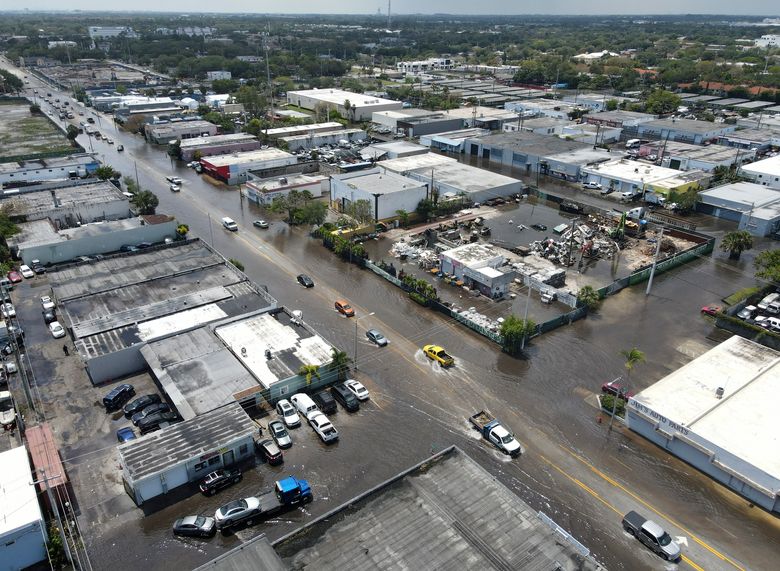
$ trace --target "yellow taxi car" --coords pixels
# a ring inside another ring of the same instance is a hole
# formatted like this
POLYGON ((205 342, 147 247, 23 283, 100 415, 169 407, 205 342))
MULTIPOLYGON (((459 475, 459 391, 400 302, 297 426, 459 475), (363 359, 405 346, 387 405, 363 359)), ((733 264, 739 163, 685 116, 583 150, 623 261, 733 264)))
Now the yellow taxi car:
POLYGON ((423 347, 423 351, 427 357, 445 367, 448 367, 454 365, 454 359, 442 347, 435 345, 427 345, 423 347))

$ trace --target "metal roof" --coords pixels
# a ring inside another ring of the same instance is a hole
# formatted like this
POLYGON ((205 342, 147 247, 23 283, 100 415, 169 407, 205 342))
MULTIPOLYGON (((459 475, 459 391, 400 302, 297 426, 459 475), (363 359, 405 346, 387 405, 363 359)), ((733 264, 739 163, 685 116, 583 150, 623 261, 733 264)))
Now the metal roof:
POLYGON ((253 571, 257 570, 268 571, 284 571, 288 569, 282 562, 267 539, 265 535, 260 535, 250 540, 241 544, 207 563, 195 569, 194 571, 253 571))
POLYGON ((128 479, 134 483, 201 456, 230 445, 243 438, 251 438, 258 428, 238 403, 232 403, 208 413, 154 432, 138 439, 132 440, 118 447, 119 460, 128 479))

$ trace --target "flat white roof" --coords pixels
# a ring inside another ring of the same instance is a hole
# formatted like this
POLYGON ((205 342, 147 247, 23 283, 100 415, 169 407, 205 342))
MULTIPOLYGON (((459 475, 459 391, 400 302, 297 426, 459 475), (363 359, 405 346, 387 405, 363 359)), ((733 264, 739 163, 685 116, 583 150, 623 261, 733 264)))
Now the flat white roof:
POLYGON ((780 415, 780 352, 735 335, 638 394, 633 399, 718 447, 742 459, 775 478, 780 480, 780 415), (721 386, 724 390, 723 398, 718 399, 715 392, 721 386))
POLYGON ((773 157, 770 157, 741 167, 741 170, 752 173, 759 174, 764 174, 772 176, 780 176, 780 154, 773 157))
POLYGON ((717 187, 700 193, 703 198, 710 198, 732 202, 742 207, 740 210, 747 211, 760 206, 776 201, 780 200, 780 191, 765 187, 766 186, 748 182, 738 182, 717 187))
POLYGON ((138 332, 140 339, 146 342, 161 338, 175 333, 220 320, 228 316, 217 304, 209 304, 191 309, 182 311, 138 324, 138 332))
POLYGON ((42 522, 42 516, 37 497, 37 492, 33 482, 31 468, 28 458, 27 450, 24 445, 7 451, 0 454, 0 506, 0 538, 10 532, 38 522, 42 522))
POLYGON ((484 267, 490 262, 504 257, 501 249, 489 244, 475 243, 470 243, 442 252, 441 256, 449 258, 451 260, 459 262, 468 267, 473 268, 484 267))
POLYGON ((337 180, 342 182, 352 188, 371 194, 380 194, 385 195, 412 189, 418 189, 424 186, 424 184, 409 178, 390 172, 384 172, 379 169, 374 169, 367 171, 359 171, 355 173, 350 173, 331 176, 332 180, 337 180))
POLYGON ((202 158, 202 162, 207 163, 215 167, 258 162, 286 159, 292 162, 297 162, 297 158, 293 155, 280 149, 274 148, 262 149, 210 156, 202 158))
POLYGON ((456 159, 433 153, 426 153, 428 154, 415 155, 377 162, 377 166, 381 167, 386 170, 402 174, 406 172, 421 168, 426 168, 439 167, 443 165, 457 163, 456 159))
POLYGON ((349 100, 352 106, 364 107, 391 104, 401 104, 401 102, 347 91, 338 89, 332 89, 323 89, 297 90, 288 92, 288 101, 290 95, 298 95, 304 97, 314 98, 324 102, 331 103, 337 105, 343 105, 345 100, 349 100))
MULTIPOLYGON (((315 130, 337 130, 345 128, 342 124, 335 122, 324 122, 305 125, 301 125, 269 129, 265 132, 269 137, 278 136, 276 135, 282 136, 288 134, 303 133, 315 130)), ((298 112, 289 111, 293 114, 298 112)))
POLYGON ((234 133, 232 134, 218 135, 203 137, 195 137, 187 139, 183 139, 180 143, 180 148, 185 149, 191 147, 196 147, 204 145, 214 145, 235 142, 251 141, 257 139, 253 135, 246 133, 234 133))
POLYGON ((630 181, 642 181, 647 184, 650 184, 682 174, 682 171, 667 168, 636 161, 631 161, 623 159, 618 159, 583 168, 583 171, 595 175, 630 181))

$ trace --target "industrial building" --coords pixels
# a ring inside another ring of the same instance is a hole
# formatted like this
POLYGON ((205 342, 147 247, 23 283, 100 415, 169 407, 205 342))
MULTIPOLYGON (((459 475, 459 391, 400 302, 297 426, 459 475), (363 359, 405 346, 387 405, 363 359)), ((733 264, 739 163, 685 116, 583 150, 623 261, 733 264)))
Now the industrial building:
POLYGON ((780 464, 777 411, 780 406, 780 352, 735 335, 629 399, 626 410, 628 426, 634 431, 761 507, 776 514, 780 513, 780 464))
POLYGON ((0 186, 16 186, 54 180, 64 180, 78 178, 84 178, 95 171, 100 165, 100 161, 96 159, 94 154, 81 153, 62 157, 44 158, 0 163, 0 186))
POLYGON ((379 221, 397 217, 397 211, 414 212, 420 202, 428 197, 428 188, 427 184, 377 168, 369 170, 331 176, 331 202, 338 206, 339 210, 345 211, 350 203, 360 200, 366 200, 371 204, 375 220, 379 221))
MULTIPOLYGON (((483 137, 489 135, 490 131, 486 129, 476 128, 471 128, 467 129, 461 129, 428 135, 424 135, 419 138, 419 144, 446 153, 460 154, 464 152, 465 144, 468 139, 483 137)), ((505 127, 510 124, 504 124, 505 127)))
POLYGON ((345 141, 349 143, 359 141, 364 141, 367 137, 366 132, 361 129, 345 129, 341 128, 337 130, 325 131, 300 135, 280 137, 279 141, 285 144, 290 151, 307 150, 326 145, 338 145, 345 141))
POLYGON ((519 180, 483 169, 471 166, 448 157, 432 153, 424 154, 377 162, 376 166, 384 172, 399 174, 428 185, 431 190, 438 194, 440 200, 463 197, 472 202, 480 202, 499 197, 507 197, 522 193, 525 185, 519 180))
POLYGON ((620 138, 622 130, 621 128, 612 127, 600 125, 594 125, 587 123, 569 124, 563 127, 559 136, 563 138, 591 145, 597 145, 617 142, 620 138))
POLYGON ((434 111, 416 108, 402 108, 394 110, 373 112, 371 120, 374 124, 391 130, 396 133, 401 127, 400 124, 407 121, 420 118, 435 116, 440 116, 441 112, 434 111))
POLYGON ((337 89, 316 89, 293 91, 287 91, 287 103, 308 110, 315 110, 319 104, 337 110, 340 115, 353 121, 368 121, 372 119, 372 112, 399 109, 403 106, 402 102, 379 98, 337 89), (350 106, 348 111, 344 104, 348 101, 350 106))
POLYGON ((311 174, 287 174, 283 176, 269 178, 260 173, 249 171, 246 184, 243 188, 244 195, 250 202, 263 205, 270 205, 276 197, 285 196, 292 190, 309 192, 313 198, 319 198, 324 193, 329 191, 330 187, 329 178, 323 175, 311 174))
POLYGON ((162 123, 147 124, 144 128, 146 139, 151 142, 157 144, 166 144, 172 141, 207 136, 213 136, 218 133, 218 129, 216 125, 207 121, 201 120, 186 120, 184 121, 173 121, 162 123))
MULTIPOLYGON (((505 109, 528 118, 544 116, 561 119, 570 119, 571 114, 583 110, 580 106, 558 100, 540 99, 536 100, 525 100, 508 102, 504 106, 505 109)), ((518 119, 516 114, 515 119, 518 119)))
POLYGON ((112 106, 115 120, 120 123, 125 123, 132 118, 139 118, 144 122, 149 122, 163 118, 177 115, 181 113, 182 109, 178 103, 167 97, 123 97, 121 102, 117 105, 112 106))
POLYGON ((757 184, 778 190, 780 190, 780 154, 768 158, 745 165, 742 165, 739 172, 744 177, 757 184))
POLYGON ((738 222, 740 230, 746 230, 755 236, 768 236, 780 232, 780 192, 754 183, 744 182, 737 182, 718 187, 699 193, 699 202, 697 206, 697 211, 727 220, 738 222))
POLYGON ((641 123, 637 129, 638 137, 643 138, 674 141, 696 144, 702 144, 706 142, 715 142, 720 137, 736 130, 736 125, 723 123, 714 123, 706 121, 700 121, 685 119, 658 119, 641 123))
POLYGON ((316 568, 320 571, 339 571, 347 569, 478 569, 487 571, 507 569, 577 571, 595 571, 601 568, 588 549, 544 513, 536 511, 457 447, 450 447, 406 470, 274 542, 272 550, 264 535, 252 540, 201 567, 197 571, 224 571, 249 568, 263 562, 262 569, 316 568), (249 561, 249 567, 242 566, 241 561, 249 561))
POLYGON ((206 71, 206 79, 210 81, 221 80, 228 80, 232 79, 232 72, 225 70, 216 70, 212 71, 206 71))
POLYGON ((446 58, 429 58, 425 60, 409 61, 396 62, 396 67, 397 71, 406 74, 413 74, 426 73, 431 71, 446 70, 454 69, 455 63, 453 59, 445 57, 446 58))
POLYGON ((194 159, 197 153, 199 158, 209 156, 238 152, 250 151, 260 149, 263 145, 257 138, 247 133, 230 134, 204 137, 198 137, 182 140, 180 144, 181 159, 184 161, 190 161, 194 159))
POLYGON ((755 150, 744 150, 726 147, 719 145, 709 145, 705 146, 669 141, 653 141, 642 144, 638 150, 638 157, 643 158, 653 158, 661 161, 661 166, 685 171, 692 170, 701 170, 707 172, 712 172, 718 167, 724 167, 729 168, 734 165, 752 160, 755 156, 755 150))
POLYGON ((48 273, 53 295, 57 302, 60 321, 70 332, 75 346, 93 383, 98 384, 143 370, 148 367, 140 350, 148 343, 233 317, 276 307, 276 301, 263 289, 248 281, 246 277, 216 252, 199 240, 187 240, 134 252, 118 254, 90 263, 64 266, 48 273))
POLYGON ((200 160, 203 173, 231 185, 240 184, 247 181, 248 171, 272 171, 298 163, 297 157, 289 153, 276 148, 267 148, 249 151, 209 156, 200 160))
POLYGON ((17 224, 20 232, 6 239, 11 252, 25 264, 32 266, 31 260, 37 259, 45 265, 66 262, 81 256, 88 256, 119 251, 123 245, 132 245, 144 242, 153 243, 162 243, 166 238, 175 239, 177 223, 173 217, 162 215, 145 215, 120 220, 86 223, 76 227, 58 229, 49 219, 42 219, 17 224))
POLYGON ((57 228, 66 228, 98 221, 123 219, 133 215, 128 199, 117 187, 107 181, 89 179, 82 181, 71 181, 59 183, 49 183, 2 191, 0 195, 0 205, 8 205, 12 219, 30 221, 49 219, 57 228))
POLYGON ((697 189, 708 184, 710 176, 702 171, 692 171, 684 172, 641 162, 622 159, 617 159, 590 166, 581 169, 585 181, 599 183, 605 188, 624 193, 630 192, 636 195, 643 195, 647 192, 654 192, 667 196, 672 192, 684 193, 691 189, 697 189), (671 181, 668 185, 663 183, 671 181))
POLYGON ((517 274, 511 267, 506 265, 508 260, 504 255, 503 250, 490 244, 470 243, 439 253, 442 272, 452 275, 463 281, 465 286, 477 289, 485 296, 495 299, 503 297, 508 291, 510 285, 514 280, 517 274))
POLYGON ((571 124, 571 120, 549 117, 540 117, 529 119, 525 119, 521 117, 518 121, 504 124, 502 130, 504 132, 515 132, 520 131, 552 136, 560 135, 563 131, 564 127, 571 124))
POLYGON ((736 148, 756 151, 760 152, 770 150, 771 147, 780 146, 780 129, 765 128, 761 129, 743 129, 721 136, 718 141, 718 144, 736 148))
POLYGON ((137 34, 132 28, 124 26, 90 26, 88 29, 88 33, 91 39, 107 39, 121 37, 132 39, 139 37, 137 34))
POLYGON ((641 124, 654 120, 658 117, 652 114, 618 110, 613 111, 606 111, 599 113, 588 114, 583 117, 584 121, 591 124, 619 128, 625 130, 638 127, 641 124))
POLYGON ((318 123, 275 128, 265 130, 264 135, 270 139, 300 135, 306 135, 316 133, 337 131, 345 128, 342 124, 335 122, 318 123))
POLYGON ((0 523, 0 570, 14 571, 30 567, 39 562, 47 559, 46 543, 48 539, 46 524, 38 500, 38 495, 31 469, 26 448, 21 446, 0 453, 0 523))
POLYGON ((364 148, 359 152, 364 159, 374 161, 386 158, 392 159, 429 153, 429 149, 425 146, 406 141, 389 141, 370 145, 364 148))
POLYGON ((568 95, 563 97, 563 101, 585 108, 594 113, 605 112, 609 101, 615 101, 619 104, 626 104, 635 103, 639 101, 638 99, 629 97, 592 93, 578 93, 575 95, 568 95))
POLYGON ((224 466, 231 466, 255 455, 253 437, 257 432, 257 427, 238 403, 231 403, 208 413, 170 426, 118 446, 118 459, 122 469, 122 477, 125 489, 137 505, 169 492, 178 487, 201 479, 211 472, 224 466))

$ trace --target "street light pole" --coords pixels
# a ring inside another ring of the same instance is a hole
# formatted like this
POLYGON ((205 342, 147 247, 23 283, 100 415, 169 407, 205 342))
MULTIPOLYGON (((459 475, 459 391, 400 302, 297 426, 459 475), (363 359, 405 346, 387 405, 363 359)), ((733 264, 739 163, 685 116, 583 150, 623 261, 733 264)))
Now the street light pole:
POLYGON ((355 366, 355 370, 358 370, 358 344, 357 340, 358 328, 358 323, 361 319, 373 316, 376 312, 372 312, 364 316, 355 319, 355 325, 354 348, 354 357, 353 361, 355 366))

